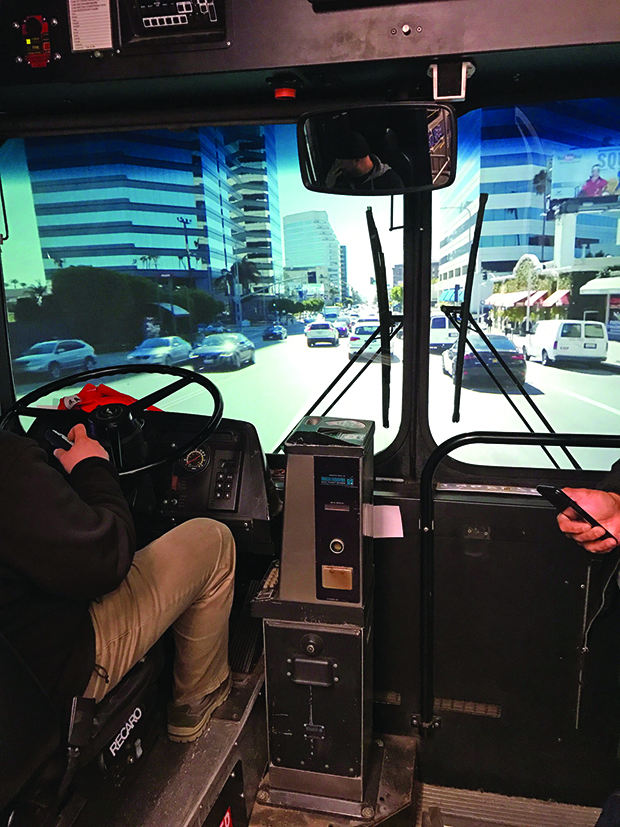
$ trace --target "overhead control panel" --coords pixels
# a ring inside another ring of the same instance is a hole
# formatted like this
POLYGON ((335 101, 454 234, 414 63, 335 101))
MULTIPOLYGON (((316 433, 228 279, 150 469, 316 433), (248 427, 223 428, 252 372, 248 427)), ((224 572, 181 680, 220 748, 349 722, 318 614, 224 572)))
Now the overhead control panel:
MULTIPOLYGON (((172 44, 176 42, 187 44, 201 43, 205 45, 229 45, 225 4, 224 0, 118 0, 121 41, 125 44, 140 44, 144 46, 154 42, 172 44)), ((78 4, 85 0, 72 0, 78 4)))
MULTIPOLYGON (((87 58, 94 75, 112 68, 109 58, 115 58, 113 75, 122 76, 124 66, 117 61, 123 56, 202 49, 225 48, 231 45, 231 36, 229 7, 231 0, 65 0, 28 0, 19 3, 10 1, 0 4, 0 61, 4 68, 2 78, 28 82, 61 78, 82 58, 87 58)), ((87 79, 73 75, 72 80, 87 79)))

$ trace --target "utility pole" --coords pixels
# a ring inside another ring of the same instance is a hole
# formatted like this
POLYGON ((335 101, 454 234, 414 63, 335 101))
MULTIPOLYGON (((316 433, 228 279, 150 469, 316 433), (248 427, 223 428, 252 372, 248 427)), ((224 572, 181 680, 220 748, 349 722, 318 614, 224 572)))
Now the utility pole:
POLYGON ((192 270, 191 263, 191 259, 189 247, 188 231, 187 228, 190 223, 191 223, 191 219, 183 217, 178 216, 177 219, 183 226, 183 230, 184 234, 188 270, 192 270))

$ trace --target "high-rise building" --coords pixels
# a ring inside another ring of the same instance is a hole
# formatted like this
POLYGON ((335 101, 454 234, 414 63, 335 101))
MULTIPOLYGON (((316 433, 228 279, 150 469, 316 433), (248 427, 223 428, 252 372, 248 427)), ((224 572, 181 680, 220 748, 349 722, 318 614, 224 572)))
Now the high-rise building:
POLYGON ((347 249, 346 245, 340 245, 340 275, 341 297, 343 300, 349 297, 348 273, 347 268, 347 249))
MULTIPOLYGON (((553 161, 559 154, 580 148, 620 145, 619 107, 614 101, 565 101, 546 105, 477 110, 459 118, 459 170, 456 184, 438 193, 441 236, 439 247, 439 279, 435 293, 459 283, 464 285, 480 193, 489 193, 482 229, 476 273, 488 272, 495 277, 509 276, 520 257, 529 252, 545 263, 553 259, 556 228, 548 213, 548 201, 555 196, 559 183, 554 181, 553 161), (547 192, 533 181, 542 171, 546 173, 549 183, 547 192)), ((604 213, 584 212, 578 216, 575 237, 575 257, 600 254, 616 255, 619 248, 616 241, 617 219, 604 213)))
POLYGON ((233 224, 233 253, 237 262, 245 258, 256 266, 265 288, 271 287, 282 279, 282 243, 277 171, 277 160, 274 126, 247 125, 223 129, 226 145, 231 207, 234 211, 233 224))
POLYGON ((323 210, 313 210, 284 216, 283 222, 284 236, 285 263, 287 268, 297 268, 326 267, 329 275, 330 294, 327 298, 331 301, 339 301, 342 295, 341 286, 340 244, 329 221, 327 212, 323 210))
POLYGON ((235 128, 202 128, 180 132, 157 130, 128 133, 26 139, 25 144, 42 253, 47 274, 61 266, 86 265, 112 268, 156 279, 165 275, 173 281, 212 291, 214 282, 243 258, 255 264, 265 281, 273 284, 275 273, 281 273, 282 249, 273 127, 251 126, 235 128))

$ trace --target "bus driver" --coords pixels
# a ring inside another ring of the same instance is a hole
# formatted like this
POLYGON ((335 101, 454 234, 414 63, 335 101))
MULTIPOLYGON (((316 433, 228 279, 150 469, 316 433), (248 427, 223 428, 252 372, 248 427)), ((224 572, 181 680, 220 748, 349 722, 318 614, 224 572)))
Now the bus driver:
POLYGON ((100 443, 88 437, 84 425, 76 424, 67 437, 75 443, 69 450, 57 449, 54 453, 67 474, 67 478, 48 464, 46 453, 33 440, 0 430, 0 461, 2 465, 0 527, 0 629, 41 683, 65 720, 74 695, 84 695, 100 701, 151 647, 169 626, 174 630, 175 650, 173 699, 168 707, 168 736, 175 742, 193 741, 203 732, 214 710, 226 700, 232 686, 228 660, 228 620, 233 594, 235 558, 234 539, 225 525, 206 518, 194 519, 179 525, 138 552, 132 516, 107 453, 100 443))

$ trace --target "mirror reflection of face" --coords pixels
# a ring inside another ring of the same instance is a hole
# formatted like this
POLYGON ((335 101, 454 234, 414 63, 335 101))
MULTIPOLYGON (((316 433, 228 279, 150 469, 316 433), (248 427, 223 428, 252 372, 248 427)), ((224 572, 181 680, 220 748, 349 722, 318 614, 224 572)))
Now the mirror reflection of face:
POLYGON ((360 177, 366 174, 372 170, 373 164, 370 156, 367 155, 357 159, 341 159, 340 162, 343 170, 349 175, 353 177, 360 177))

